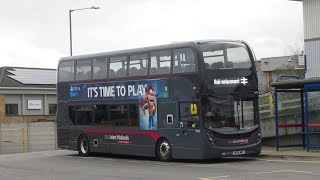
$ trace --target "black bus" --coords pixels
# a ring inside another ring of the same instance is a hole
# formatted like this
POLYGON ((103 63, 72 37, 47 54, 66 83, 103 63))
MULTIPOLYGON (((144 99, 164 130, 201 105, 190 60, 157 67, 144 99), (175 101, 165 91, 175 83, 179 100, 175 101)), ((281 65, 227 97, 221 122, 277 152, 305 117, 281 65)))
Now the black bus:
POLYGON ((86 156, 93 152, 156 157, 160 160, 167 161, 173 159, 204 159, 240 155, 258 155, 261 151, 261 137, 258 106, 258 84, 254 53, 249 45, 242 41, 216 40, 185 42, 149 47, 68 57, 64 57, 59 61, 57 90, 58 96, 57 128, 58 134, 58 148, 79 151, 79 155, 86 156))

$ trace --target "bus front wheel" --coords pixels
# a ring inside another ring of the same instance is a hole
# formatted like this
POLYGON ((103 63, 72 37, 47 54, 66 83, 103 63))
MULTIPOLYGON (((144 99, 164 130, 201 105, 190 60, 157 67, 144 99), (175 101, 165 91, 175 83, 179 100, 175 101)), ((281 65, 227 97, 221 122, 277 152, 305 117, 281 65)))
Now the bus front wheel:
POLYGON ((83 135, 81 135, 79 139, 78 149, 79 151, 79 155, 84 156, 89 156, 90 152, 89 140, 88 140, 87 136, 83 135))
POLYGON ((171 146, 168 140, 164 139, 162 139, 158 142, 157 147, 157 156, 160 161, 170 161, 172 157, 172 153, 171 146))

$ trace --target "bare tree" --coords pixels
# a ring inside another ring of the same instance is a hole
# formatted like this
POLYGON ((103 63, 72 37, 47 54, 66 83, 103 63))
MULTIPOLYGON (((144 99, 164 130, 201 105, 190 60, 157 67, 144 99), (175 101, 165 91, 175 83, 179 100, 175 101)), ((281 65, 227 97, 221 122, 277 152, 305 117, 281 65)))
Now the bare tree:
POLYGON ((284 50, 284 55, 286 56, 290 56, 291 64, 290 62, 291 67, 298 67, 299 65, 299 55, 303 54, 304 44, 303 38, 303 34, 300 34, 299 37, 296 38, 296 40, 289 44, 287 46, 284 50))

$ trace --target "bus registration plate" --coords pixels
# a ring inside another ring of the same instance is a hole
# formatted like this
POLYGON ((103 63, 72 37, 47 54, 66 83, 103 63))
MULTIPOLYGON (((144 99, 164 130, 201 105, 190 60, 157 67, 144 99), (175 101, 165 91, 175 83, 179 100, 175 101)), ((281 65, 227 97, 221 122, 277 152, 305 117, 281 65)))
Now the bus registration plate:
POLYGON ((245 150, 241 150, 237 151, 233 151, 233 155, 241 155, 245 154, 245 150))

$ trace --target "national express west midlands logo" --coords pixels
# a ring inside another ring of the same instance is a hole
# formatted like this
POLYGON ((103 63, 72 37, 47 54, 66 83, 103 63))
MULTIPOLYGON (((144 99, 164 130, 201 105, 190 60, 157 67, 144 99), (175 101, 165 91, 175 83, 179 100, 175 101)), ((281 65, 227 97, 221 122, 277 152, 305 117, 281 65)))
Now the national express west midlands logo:
POLYGON ((248 84, 248 79, 244 77, 243 76, 240 80, 240 78, 236 79, 223 79, 225 80, 218 79, 214 79, 214 84, 219 85, 228 85, 241 84, 245 85, 248 84))
POLYGON ((70 88, 70 97, 76 97, 80 95, 81 91, 81 87, 77 85, 71 85, 70 88))

